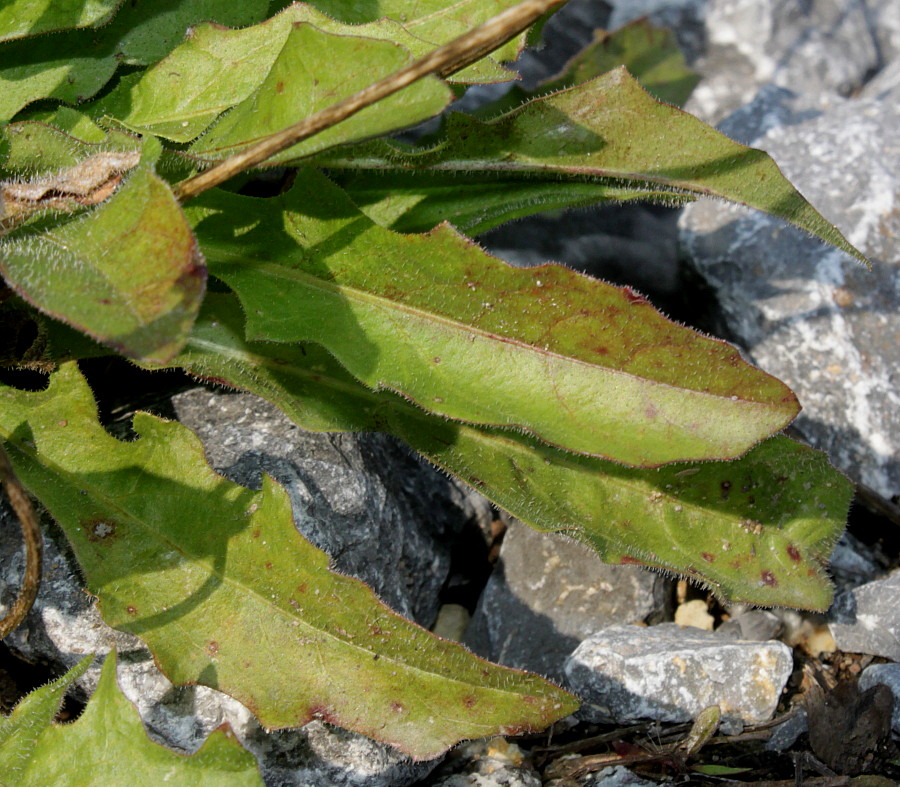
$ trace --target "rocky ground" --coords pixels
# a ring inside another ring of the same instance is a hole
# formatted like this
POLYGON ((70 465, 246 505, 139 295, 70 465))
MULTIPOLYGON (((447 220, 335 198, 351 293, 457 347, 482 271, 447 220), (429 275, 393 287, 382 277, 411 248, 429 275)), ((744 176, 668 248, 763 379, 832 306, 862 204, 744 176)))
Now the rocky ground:
MULTIPOLYGON (((853 782, 858 786, 895 783, 900 771, 892 737, 900 735, 900 404, 896 385, 900 332, 900 3, 883 0, 572 0, 546 33, 556 43, 520 64, 529 85, 551 74, 600 27, 615 27, 643 14, 674 28, 690 63, 704 76, 687 107, 734 138, 771 152, 786 174, 873 262, 873 272, 766 216, 719 203, 699 202, 683 210, 631 206, 533 218, 480 239, 490 250, 519 265, 552 259, 643 291, 671 316, 733 340, 755 363, 791 384, 805 406, 794 435, 824 450, 860 486, 850 525, 832 560, 839 595, 827 616, 720 605, 695 588, 633 567, 602 566, 590 551, 562 537, 544 535, 509 520, 480 497, 416 460, 394 440, 378 435, 315 435, 301 432, 268 404, 248 395, 192 386, 165 400, 153 395, 148 406, 197 430, 215 467, 236 482, 257 487, 264 471, 286 485, 301 532, 331 555, 338 569, 365 579, 394 609, 500 663, 540 672, 568 686, 586 701, 578 715, 538 738, 467 743, 440 762, 414 763, 378 743, 320 724, 267 735, 240 704, 207 688, 173 688, 158 671, 140 641, 105 627, 81 586, 74 563, 49 522, 44 586, 26 625, 9 638, 0 653, 0 702, 7 708, 19 694, 92 652, 120 651, 119 683, 139 709, 151 736, 178 750, 191 751, 224 720, 259 757, 267 784, 288 786, 428 787, 605 787, 665 782, 842 785, 862 771, 889 779, 853 782), (711 704, 724 708, 718 729, 707 742, 693 722, 711 704)), ((0 515, 0 602, 12 597, 22 559, 4 508, 0 515)), ((101 397, 105 375, 132 375, 132 390, 187 384, 175 375, 151 377, 103 361, 87 367, 101 397)), ((111 428, 128 429, 117 407, 135 403, 106 401, 111 428)), ((97 678, 97 668, 83 681, 86 692, 97 678)))

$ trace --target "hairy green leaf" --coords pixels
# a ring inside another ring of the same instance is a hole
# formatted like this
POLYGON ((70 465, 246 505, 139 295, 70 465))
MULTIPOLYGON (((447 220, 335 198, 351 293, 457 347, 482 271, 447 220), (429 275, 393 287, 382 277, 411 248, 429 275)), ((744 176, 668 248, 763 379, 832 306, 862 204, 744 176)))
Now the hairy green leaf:
MULTIPOLYGON (((421 149, 381 140, 328 155, 321 160, 330 168, 371 171, 341 178, 354 200, 381 223, 390 222, 391 206, 379 204, 398 197, 408 205, 423 206, 430 221, 437 207, 426 203, 443 198, 448 186, 460 187, 455 177, 461 173, 471 179, 478 174, 487 182, 511 183, 514 190, 522 179, 540 182, 550 191, 559 187, 559 182, 597 185, 596 199, 607 199, 610 186, 620 191, 632 188, 642 197, 649 192, 670 192, 680 200, 709 195, 744 204, 783 218, 865 262, 865 258, 797 192, 766 153, 734 142, 699 120, 671 106, 655 101, 623 67, 589 82, 531 102, 488 123, 460 113, 449 115, 444 132, 435 143, 421 149)), ((471 227, 473 213, 481 214, 477 223, 480 232, 510 218, 500 205, 478 205, 476 191, 460 223, 471 227)), ((406 215, 403 229, 429 229, 433 225, 406 215)), ((446 220, 457 222, 455 214, 447 213, 446 220)), ((543 209, 538 201, 533 212, 543 209)))
POLYGON ((7 0, 0 10, 0 42, 12 39, 60 30, 100 25, 109 20, 117 8, 122 4, 123 0, 7 0))
MULTIPOLYGON (((136 131, 147 132, 181 143, 191 141, 206 129, 219 115, 243 101, 259 88, 278 61, 294 25, 305 22, 324 33, 395 42, 417 57, 431 50, 434 45, 409 33, 398 22, 387 20, 352 26, 340 23, 305 4, 294 4, 267 21, 244 29, 229 29, 217 24, 202 24, 191 29, 184 43, 174 49, 171 54, 145 72, 123 80, 115 90, 96 105, 85 109, 95 115, 101 114, 136 131)), ((486 59, 456 75, 452 81, 506 81, 516 76, 486 59)), ((358 63, 339 63, 334 52, 322 60, 319 68, 341 77, 347 68, 367 67, 370 55, 380 61, 386 47, 382 44, 370 54, 364 50, 355 53, 358 63)), ((317 56, 316 51, 311 49, 298 55, 309 71, 317 56)), ((282 86, 294 81, 281 73, 282 86)))
POLYGON ((683 106, 701 77, 689 68, 672 31, 651 25, 646 18, 640 18, 614 31, 596 30, 592 42, 568 62, 560 74, 544 81, 531 92, 516 85, 498 100, 478 108, 475 115, 485 120, 515 109, 524 102, 594 79, 620 66, 625 66, 630 74, 650 93, 658 99, 677 106, 683 106))
POLYGON ((117 688, 115 674, 116 657, 113 652, 104 664, 98 686, 82 716, 75 723, 64 725, 51 724, 67 691, 92 663, 94 655, 87 656, 62 677, 26 696, 13 710, 9 717, 0 717, 0 781, 18 787, 54 785, 109 785, 130 782, 135 784, 210 785, 262 785, 255 759, 234 740, 229 730, 214 731, 197 753, 188 757, 168 750, 148 740, 138 714, 117 688))
POLYGON ((536 178, 504 178, 485 173, 476 173, 380 172, 332 170, 331 175, 370 218, 382 226, 404 233, 426 232, 446 221, 467 235, 478 235, 505 223, 541 212, 591 206, 599 203, 646 200, 673 206, 689 203, 693 198, 657 189, 639 189, 619 181, 569 180, 553 183, 536 178))
MULTIPOLYGON (((229 728, 220 728, 212 733, 197 752, 189 756, 173 752, 149 740, 136 710, 119 690, 116 681, 116 656, 113 651, 105 660, 98 685, 84 712, 74 723, 63 725, 42 725, 39 734, 25 746, 4 747, 0 743, 0 758, 7 754, 10 760, 22 763, 16 773, 15 787, 94 787, 100 785, 171 785, 175 787, 263 787, 255 758, 239 745, 229 728)), ((48 704, 51 696, 58 706, 61 696, 57 684, 70 684, 95 657, 89 656, 59 681, 26 697, 13 712, 13 717, 42 701, 48 704)), ((2 776, 7 777, 13 774, 3 767, 2 776)))
MULTIPOLYGON (((311 4, 328 15, 347 23, 358 24, 375 21, 384 16, 401 22, 409 32, 436 45, 447 43, 494 16, 516 5, 521 0, 418 0, 414 3, 404 0, 374 0, 363 3, 348 3, 344 0, 311 0, 311 4)), ((524 45, 526 33, 522 33, 493 53, 493 58, 500 62, 515 60, 524 45)))
MULTIPOLYGON (((265 136, 281 130, 400 69, 414 59, 406 49, 388 41, 326 33, 309 24, 304 23, 291 27, 273 63, 259 86, 218 121, 191 148, 192 154, 211 159, 228 156, 265 136)), ((415 124, 440 113, 453 98, 452 91, 437 77, 427 77, 267 161, 273 163, 314 153, 336 145, 370 137, 415 124)))
POLYGON ((21 778, 29 766, 31 754, 40 738, 50 727, 61 706, 67 691, 85 672, 94 659, 94 655, 85 657, 63 676, 35 690, 21 700, 8 716, 0 715, 0 783, 6 787, 19 787, 21 778))
POLYGON ((98 424, 92 394, 73 364, 52 375, 48 389, 34 394, 0 386, 0 432, 19 477, 57 519, 67 536, 107 623, 144 638, 164 672, 177 684, 199 682, 232 695, 249 707, 267 727, 299 726, 314 718, 329 721, 391 744, 418 758, 434 757, 461 739, 539 729, 576 709, 574 698, 537 676, 489 664, 393 613, 360 581, 330 572, 327 557, 295 530, 286 491, 266 476, 261 492, 253 492, 216 475, 207 465, 200 441, 185 427, 140 412, 133 419, 138 440, 127 444, 114 439, 98 424))
MULTIPOLYGON (((39 309, 70 324, 131 357, 164 362, 178 351, 190 329, 205 291, 206 270, 190 228, 168 185, 146 164, 138 167, 118 191, 94 210, 67 221, 50 222, 45 228, 32 224, 14 233, 0 247, 0 273, 17 293, 39 309)), ((102 174, 110 156, 116 165, 120 157, 105 152, 83 162, 90 166, 65 170, 56 177, 69 188, 73 172, 93 175, 98 166, 102 174)), ((100 197, 117 181, 100 179, 100 197)), ((51 180, 47 193, 57 193, 51 180)))
POLYGON ((615 31, 595 30, 593 42, 576 55, 566 66, 561 74, 541 85, 541 91, 557 91, 597 78, 618 67, 624 65, 646 90, 658 99, 677 106, 684 104, 699 81, 699 75, 687 66, 674 34, 671 30, 654 26, 645 18, 641 18, 615 31))
POLYGON ((325 345, 355 376, 371 387, 397 391, 430 411, 469 422, 519 428, 568 449, 636 465, 656 465, 677 460, 736 456, 787 424, 797 412, 796 398, 781 382, 744 362, 735 348, 666 320, 643 297, 552 264, 523 271, 496 260, 446 226, 426 236, 400 236, 374 224, 319 172, 301 170, 292 190, 282 197, 263 201, 220 192, 207 194, 187 207, 212 272, 235 289, 247 311, 249 336, 285 342, 314 341, 325 345))
POLYGON ((9 120, 22 108, 35 101, 48 98, 70 103, 80 102, 94 95, 111 79, 119 65, 146 65, 160 60, 182 40, 188 27, 202 21, 214 20, 222 24, 235 26, 259 23, 265 16, 270 0, 246 0, 238 3, 219 0, 182 0, 176 3, 126 2, 110 24, 103 27, 64 31, 40 37, 9 42, 0 46, 0 122, 9 120))
POLYGON ((74 166, 96 153, 129 152, 141 151, 141 142, 132 135, 113 130, 106 132, 85 116, 68 108, 61 108, 53 117, 54 126, 43 122, 27 121, 0 126, 0 176, 17 181, 23 181, 56 173, 60 170, 74 166))
POLYGON ((171 363, 199 376, 251 391, 276 404, 301 427, 315 431, 390 430, 434 463, 465 479, 486 496, 538 530, 561 531, 593 546, 604 560, 614 563, 642 563, 693 577, 727 598, 758 604, 827 609, 832 591, 823 567, 844 524, 852 490, 850 483, 829 465, 824 455, 783 437, 772 438, 738 461, 640 470, 556 450, 510 432, 452 423, 429 415, 393 394, 373 391, 356 382, 322 347, 244 340, 244 317, 233 295, 210 295, 183 352, 171 363))

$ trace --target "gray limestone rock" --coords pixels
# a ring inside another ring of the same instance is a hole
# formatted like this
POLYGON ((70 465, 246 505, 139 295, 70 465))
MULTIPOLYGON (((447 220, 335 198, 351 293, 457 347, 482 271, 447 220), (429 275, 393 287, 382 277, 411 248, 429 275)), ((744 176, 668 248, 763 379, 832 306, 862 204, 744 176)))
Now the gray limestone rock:
POLYGON ((498 563, 483 593, 464 640, 477 654, 506 665, 537 672, 556 680, 562 680, 564 661, 580 642, 597 630, 614 623, 640 622, 663 611, 671 594, 669 581, 663 577, 635 566, 614 566, 603 564, 591 549, 562 535, 541 533, 514 520, 504 539, 498 563))
POLYGON ((586 702, 578 714, 588 721, 626 723, 648 718, 660 721, 681 722, 691 720, 706 707, 718 704, 722 711, 722 730, 727 733, 739 731, 744 724, 759 724, 771 718, 793 666, 791 649, 779 641, 759 642, 736 641, 716 634, 670 624, 648 627, 612 626, 595 634, 580 645, 568 660, 565 668, 568 685, 586 702))
POLYGON ((829 627, 838 648, 842 651, 880 656, 900 662, 900 569, 883 579, 874 581, 838 595, 829 613, 829 627))
POLYGON ((688 110, 713 124, 751 100, 761 87, 772 84, 810 95, 834 93, 845 96, 860 88, 872 72, 883 66, 868 4, 863 0, 818 0, 814 4, 804 0, 708 0, 705 22, 705 52, 694 65, 704 77, 688 104, 688 110))
POLYGON ((686 208, 681 221, 683 247, 689 263, 714 290, 721 307, 721 331, 736 339, 758 365, 791 385, 805 408, 794 424, 805 439, 828 453, 838 467, 888 501, 900 493, 900 421, 896 417, 900 396, 896 382, 900 341, 900 148, 900 86, 874 97, 842 102, 815 118, 794 125, 774 127, 753 144, 770 152, 789 179, 874 262, 871 273, 852 259, 769 216, 731 205, 698 202, 686 208))
POLYGON ((877 684, 882 684, 888 687, 892 692, 894 699, 892 717, 892 727, 894 732, 900 735, 900 664, 899 663, 883 664, 871 665, 864 670, 860 676, 859 683, 859 688, 862 693, 877 684))

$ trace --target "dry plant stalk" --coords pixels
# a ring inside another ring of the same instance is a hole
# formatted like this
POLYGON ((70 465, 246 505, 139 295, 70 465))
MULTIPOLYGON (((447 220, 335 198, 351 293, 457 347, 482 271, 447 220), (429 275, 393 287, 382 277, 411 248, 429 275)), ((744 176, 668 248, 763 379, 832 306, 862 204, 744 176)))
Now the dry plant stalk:
POLYGON ((26 563, 23 583, 18 595, 7 614, 0 622, 0 639, 4 638, 21 624, 31 608, 40 586, 41 579, 43 546, 41 534, 36 515, 27 494, 16 476, 4 450, 0 446, 0 482, 19 521, 22 530, 26 554, 26 563))

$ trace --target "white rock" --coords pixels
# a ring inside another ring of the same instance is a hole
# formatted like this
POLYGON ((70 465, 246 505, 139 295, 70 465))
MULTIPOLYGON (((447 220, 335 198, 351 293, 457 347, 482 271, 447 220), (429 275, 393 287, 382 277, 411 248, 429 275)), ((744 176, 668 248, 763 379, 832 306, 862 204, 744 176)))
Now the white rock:
POLYGON ((690 721, 706 707, 717 704, 722 709, 722 731, 736 731, 746 724, 759 724, 771 718, 793 666, 791 650, 783 643, 738 641, 692 628, 681 628, 673 623, 649 627, 612 626, 597 633, 582 643, 567 661, 565 669, 569 685, 586 703, 578 714, 590 721, 605 723, 628 723, 643 719, 673 722, 690 721))

